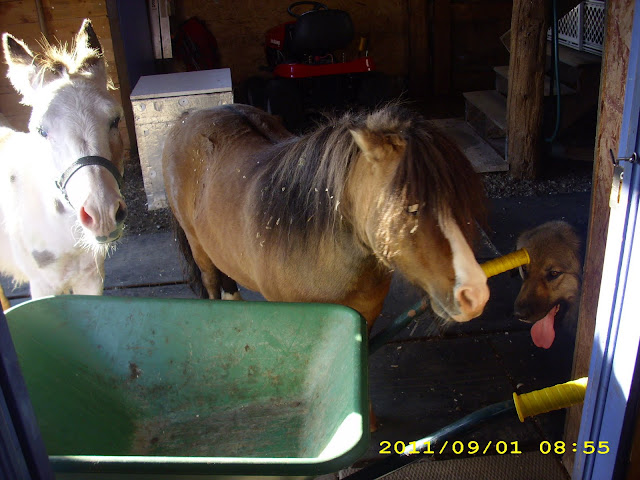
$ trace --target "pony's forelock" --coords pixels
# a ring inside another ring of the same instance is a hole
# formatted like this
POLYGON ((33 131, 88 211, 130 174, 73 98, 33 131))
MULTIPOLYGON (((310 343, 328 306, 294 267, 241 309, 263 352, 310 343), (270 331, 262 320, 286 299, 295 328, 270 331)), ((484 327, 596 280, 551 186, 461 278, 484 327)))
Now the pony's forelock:
POLYGON ((486 226, 486 199, 482 183, 468 159, 456 144, 430 122, 418 114, 407 109, 392 107, 397 111, 396 115, 405 121, 400 132, 406 143, 404 158, 399 164, 392 182, 393 188, 400 196, 403 203, 402 207, 417 206, 419 217, 429 213, 437 219, 443 216, 451 216, 458 225, 469 242, 474 241, 477 231, 477 226, 486 226))

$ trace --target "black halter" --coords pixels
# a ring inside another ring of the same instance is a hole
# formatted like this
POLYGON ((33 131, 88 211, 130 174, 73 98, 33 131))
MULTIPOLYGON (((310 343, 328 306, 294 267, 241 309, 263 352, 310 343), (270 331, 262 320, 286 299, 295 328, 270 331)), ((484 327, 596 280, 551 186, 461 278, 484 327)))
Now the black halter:
POLYGON ((124 179, 114 164, 106 158, 98 156, 86 156, 80 158, 71 164, 62 174, 59 180, 54 183, 61 192, 68 203, 70 203, 66 191, 66 186, 71 177, 82 167, 94 165, 100 166, 105 168, 112 174, 116 181, 120 190, 122 189, 124 179))

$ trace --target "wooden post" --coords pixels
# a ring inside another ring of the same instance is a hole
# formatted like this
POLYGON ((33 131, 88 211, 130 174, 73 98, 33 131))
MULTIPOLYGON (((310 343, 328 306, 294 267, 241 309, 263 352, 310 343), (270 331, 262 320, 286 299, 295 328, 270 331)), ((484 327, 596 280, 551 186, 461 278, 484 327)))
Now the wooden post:
POLYGON ((549 12, 546 1, 514 0, 513 5, 511 27, 509 79, 507 106, 507 158, 509 162, 511 175, 517 178, 533 179, 538 175, 539 165, 542 120, 543 116, 544 72, 549 12))
MULTIPOLYGON (((612 182, 613 169, 609 149, 617 155, 621 128, 630 51, 632 27, 635 0, 621 0, 607 3, 605 42, 601 74, 600 93, 594 162, 588 241, 586 248, 584 272, 572 377, 579 378, 588 374, 593 339, 609 220, 609 198, 612 182)), ((568 446, 577 441, 581 418, 582 406, 576 406, 569 409, 565 426, 565 441, 568 446)), ((569 448, 563 458, 563 463, 571 474, 575 455, 569 448)))

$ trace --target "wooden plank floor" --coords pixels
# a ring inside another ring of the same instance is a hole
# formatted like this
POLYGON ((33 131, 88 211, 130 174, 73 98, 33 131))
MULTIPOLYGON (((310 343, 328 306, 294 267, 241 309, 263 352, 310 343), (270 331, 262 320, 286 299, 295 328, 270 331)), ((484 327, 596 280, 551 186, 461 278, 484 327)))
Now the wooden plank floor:
MULTIPOLYGON (((419 439, 475 410, 510 398, 514 390, 525 392, 568 380, 572 354, 560 343, 545 351, 532 345, 528 326, 511 319, 512 306, 519 287, 519 279, 506 274, 490 279, 491 298, 483 315, 469 323, 441 325, 427 314, 413 321, 389 343, 370 356, 370 394, 380 427, 372 436, 370 447, 361 464, 380 458, 381 442, 411 441, 419 439)), ((180 258, 171 232, 126 237, 106 263, 106 295, 184 298, 194 297, 183 281, 180 258)), ((586 232, 590 193, 492 200, 489 238, 502 255, 512 250, 517 236, 521 231, 550 219, 564 218, 586 232)), ((565 413, 557 412, 520 423, 516 417, 488 423, 459 441, 477 440, 483 446, 489 441, 517 442, 522 452, 539 452, 540 442, 561 440, 565 413)), ((401 279, 395 278, 375 333, 420 298, 418 293, 401 279)), ((24 287, 13 290, 5 278, 2 283, 13 302, 23 301, 28 295, 24 287)), ((481 260, 496 256, 490 245, 484 244, 477 255, 481 260)), ((260 300, 259 295, 241 290, 247 300, 260 300)), ((443 459, 462 459, 462 455, 443 455, 443 459)))

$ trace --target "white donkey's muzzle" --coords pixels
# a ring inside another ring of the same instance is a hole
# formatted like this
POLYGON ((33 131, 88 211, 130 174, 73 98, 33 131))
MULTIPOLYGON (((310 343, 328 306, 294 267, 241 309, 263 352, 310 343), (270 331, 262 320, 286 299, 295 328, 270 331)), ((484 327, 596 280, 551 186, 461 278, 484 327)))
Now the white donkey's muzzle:
POLYGON ((84 156, 72 163, 62 174, 56 185, 70 205, 75 209, 70 201, 66 188, 68 183, 75 173, 84 167, 91 166, 98 166, 107 170, 114 178, 118 187, 118 191, 109 192, 104 190, 100 196, 90 195, 77 211, 80 222, 84 228, 92 232, 97 243, 107 243, 117 240, 122 235, 126 214, 126 206, 120 194, 124 181, 122 176, 116 166, 106 158, 98 156, 84 156))

